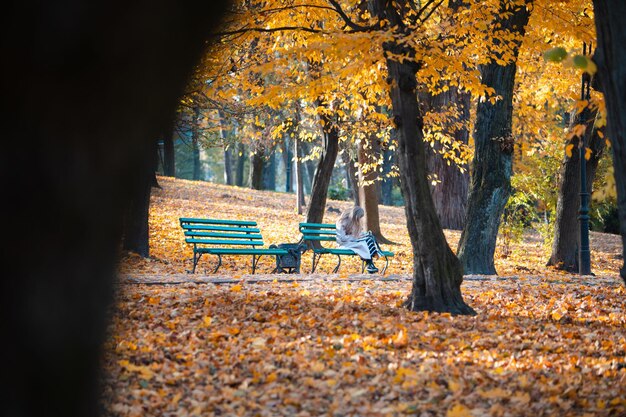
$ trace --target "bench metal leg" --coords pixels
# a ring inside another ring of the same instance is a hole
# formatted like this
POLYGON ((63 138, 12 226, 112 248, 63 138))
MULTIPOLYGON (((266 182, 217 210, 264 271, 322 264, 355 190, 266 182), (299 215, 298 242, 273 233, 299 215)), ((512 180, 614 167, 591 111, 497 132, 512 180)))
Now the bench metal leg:
POLYGON ((256 255, 252 255, 252 274, 255 274, 256 267, 258 263, 258 262, 262 255, 260 255, 259 254, 258 259, 256 255))
POLYGON ((384 275, 387 269, 389 264, 389 260, 387 256, 385 255, 383 255, 385 259, 386 263, 384 267, 381 272, 381 275, 385 276, 384 275))
POLYGON ((315 252, 313 253, 312 268, 311 273, 314 273, 317 266, 321 257, 321 253, 318 257, 315 252), (316 263, 316 259, 317 257, 317 261, 316 263))
POLYGON ((191 272, 192 274, 196 274, 195 273, 196 268, 201 256, 202 256, 202 253, 198 254, 194 251, 193 258, 193 264, 192 271, 187 271, 188 273, 191 272))
POLYGON ((214 269, 212 273, 215 274, 218 270, 220 267, 222 263, 222 259, 220 254, 216 254, 217 257, 218 255, 218 263, 215 269, 214 269))
POLYGON ((341 265, 341 257, 340 255, 336 255, 338 259, 338 263, 335 268, 334 268, 332 273, 337 273, 341 265))

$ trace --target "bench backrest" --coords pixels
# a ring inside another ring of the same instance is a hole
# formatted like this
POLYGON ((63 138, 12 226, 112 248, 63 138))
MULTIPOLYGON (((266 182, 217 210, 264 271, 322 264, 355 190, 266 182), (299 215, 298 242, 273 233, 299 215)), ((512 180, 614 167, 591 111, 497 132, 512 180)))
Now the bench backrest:
POLYGON ((299 223, 299 229, 302 234, 302 240, 306 243, 311 243, 325 241, 336 242, 336 224, 305 223, 299 223))
POLYGON ((260 246, 264 245, 263 239, 259 229, 255 221, 226 220, 201 218, 180 218, 179 221, 186 237, 185 241, 190 244, 199 245, 240 246, 260 246))

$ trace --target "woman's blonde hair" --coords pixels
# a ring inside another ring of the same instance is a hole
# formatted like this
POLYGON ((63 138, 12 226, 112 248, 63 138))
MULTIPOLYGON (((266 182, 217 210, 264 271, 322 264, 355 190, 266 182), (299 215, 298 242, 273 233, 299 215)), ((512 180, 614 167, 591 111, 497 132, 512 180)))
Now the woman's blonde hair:
POLYGON ((360 236, 362 229, 361 219, 365 214, 363 209, 359 206, 355 206, 350 209, 344 211, 337 222, 344 231, 349 235, 354 236, 360 236))

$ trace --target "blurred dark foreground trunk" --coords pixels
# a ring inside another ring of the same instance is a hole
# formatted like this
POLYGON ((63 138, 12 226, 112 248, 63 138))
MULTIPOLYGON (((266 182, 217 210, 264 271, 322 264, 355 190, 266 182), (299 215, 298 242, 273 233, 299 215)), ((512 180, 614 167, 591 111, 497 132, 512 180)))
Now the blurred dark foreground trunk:
POLYGON ((98 404, 99 363, 113 292, 124 210, 130 197, 136 193, 132 180, 152 156, 150 144, 168 127, 184 84, 225 6, 224 2, 102 1, 81 2, 64 0, 56 2, 11 2, 4 7, 1 20, 3 69, 2 86, 4 146, 0 156, 0 177, 3 200, 1 214, 3 235, 1 305, 4 361, 0 375, 0 401, 3 416, 96 416, 101 414, 98 404))

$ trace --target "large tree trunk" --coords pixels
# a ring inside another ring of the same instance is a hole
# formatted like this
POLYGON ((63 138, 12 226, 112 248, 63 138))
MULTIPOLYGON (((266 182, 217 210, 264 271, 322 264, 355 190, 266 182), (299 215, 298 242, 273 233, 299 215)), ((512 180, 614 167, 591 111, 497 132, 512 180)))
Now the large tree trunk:
POLYGON ((460 263, 448 245, 436 213, 425 171, 425 151, 422 133, 422 116, 419 110, 416 93, 416 76, 417 66, 409 62, 401 63, 388 59, 387 63, 391 84, 391 98, 395 123, 398 130, 398 159, 401 176, 401 187, 405 202, 405 209, 408 230, 413 250, 413 287, 405 305, 412 311, 423 311, 450 312, 454 314, 474 314, 474 310, 464 302, 460 289, 463 277, 460 263))
MULTIPOLYGON (((556 213, 555 230, 551 256, 547 265, 571 272, 579 272, 578 250, 580 246, 580 228, 578 218, 580 203, 580 156, 578 151, 579 137, 574 137, 568 142, 574 147, 571 158, 565 155, 561 170, 559 190, 556 213)), ((600 137, 593 125, 596 113, 585 109, 575 120, 574 125, 583 123, 587 125, 585 135, 589 138, 586 142, 592 151, 591 157, 587 162, 586 178, 587 192, 591 194, 597 166, 605 148, 605 139, 600 137)))
MULTIPOLYGON (((398 141, 398 160, 401 178, 401 189, 404 197, 408 231, 413 251, 413 283, 411 293, 405 303, 406 307, 413 311, 424 311, 449 312, 455 314, 475 314, 474 310, 464 302, 460 289, 463 277, 460 263, 448 245, 436 213, 425 171, 425 152, 423 138, 423 119, 417 101, 417 84, 416 75, 419 65, 406 59, 403 63, 387 57, 391 101, 398 141)), ((397 15, 402 11, 412 10, 406 0, 393 2, 379 0, 371 4, 374 15, 386 20, 399 31, 406 30, 403 23, 403 16, 397 15)), ((390 42, 383 45, 384 50, 394 56, 415 56, 415 50, 390 42)))
MULTIPOLYGON (((604 94, 607 111, 607 132, 612 145, 614 172, 616 182, 620 225, 620 233, 622 237, 624 259, 626 259, 626 28, 626 3, 622 1, 600 0, 593 0, 598 47, 594 58, 598 67, 599 88, 604 94)), ((624 266, 619 272, 626 283, 626 269, 624 266)))
MULTIPOLYGON (((494 263, 494 256, 498 230, 503 212, 511 192, 512 158, 514 147, 514 140, 512 136, 512 106, 516 66, 515 62, 505 66, 498 65, 494 62, 481 67, 482 83, 495 89, 495 93, 502 97, 493 104, 488 100, 478 103, 474 133, 475 151, 473 162, 466 221, 459 244, 458 255, 466 274, 496 274, 494 263)), ((498 22, 502 27, 520 35, 524 34, 530 13, 525 6, 517 9, 507 18, 499 18, 498 22)), ((519 44, 513 53, 516 59, 519 51, 519 44)))
POLYGON ((171 126, 170 128, 166 129, 164 137, 164 157, 163 162, 164 176, 175 177, 176 173, 175 164, 175 152, 173 136, 174 136, 173 129, 171 126))
POLYGON ((0 284, 0 333, 5 337, 4 358, 0 375, 0 402, 4 416, 92 417, 101 415, 100 363, 113 296, 124 210, 133 192, 130 180, 140 173, 145 159, 153 156, 150 144, 168 128, 186 79, 205 44, 205 37, 223 8, 223 2, 161 2, 157 8, 151 0, 128 3, 93 0, 88 4, 73 2, 11 2, 4 7, 0 29, 4 40, 1 47, 3 61, 12 63, 2 68, 2 107, 10 110, 11 123, 4 124, 0 171, 0 183, 6 203, 0 206, 4 234, 12 241, 1 251, 4 278, 0 284))
POLYGON ((306 221, 309 223, 322 223, 324 215, 327 198, 328 190, 339 147, 339 133, 338 128, 333 120, 326 115, 319 116, 323 121, 323 132, 322 130, 323 146, 322 153, 316 170, 314 176, 311 195, 307 209, 307 217, 306 221))
POLYGON ((378 140, 374 135, 370 135, 367 144, 361 142, 358 146, 359 178, 359 186, 358 190, 359 200, 365 212, 365 222, 366 230, 371 231, 379 243, 393 243, 382 235, 380 228, 380 222, 378 204, 378 166, 374 164, 378 158, 380 150, 380 146, 378 140))
MULTIPOLYGON (((431 191, 438 216, 444 229, 461 230, 465 223, 465 216, 469 185, 469 173, 466 169, 463 173, 455 163, 446 161, 440 151, 444 148, 440 142, 435 142, 433 146, 426 144, 427 149, 426 154, 427 172, 431 175, 436 176, 437 181, 436 185, 431 184, 431 191)), ((459 119, 454 121, 465 124, 469 121, 470 113, 470 94, 460 92, 455 86, 449 86, 448 90, 435 96, 428 94, 420 94, 421 105, 424 112, 433 112, 444 111, 455 106, 459 114, 459 119)), ((444 127, 444 132, 459 142, 468 145, 469 133, 467 129, 454 130, 444 127)))

